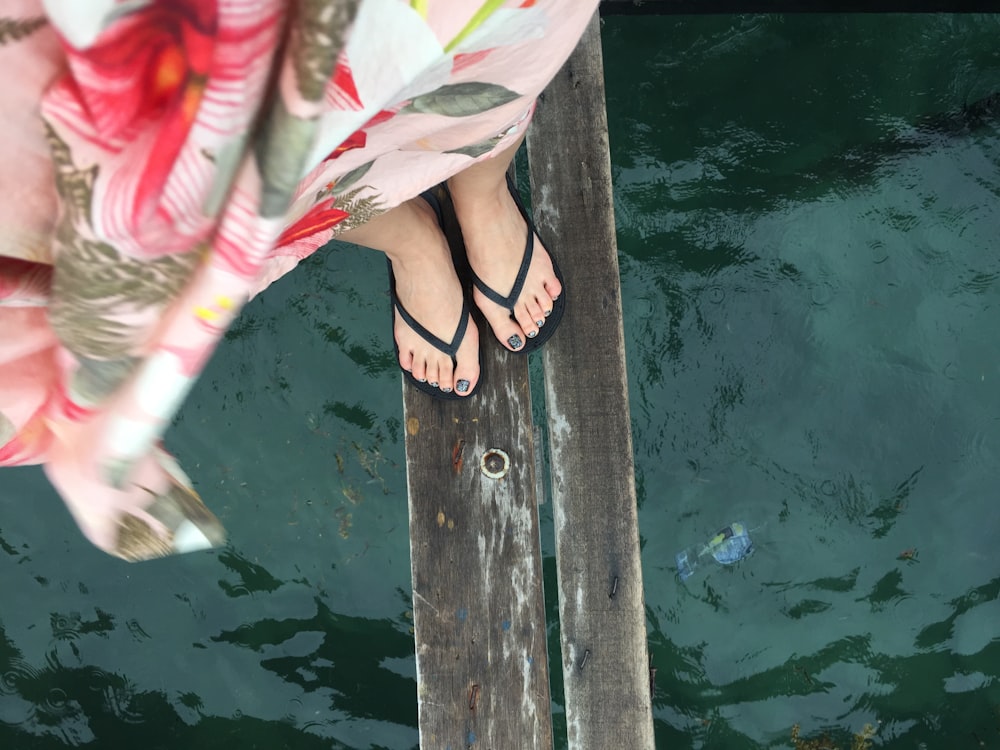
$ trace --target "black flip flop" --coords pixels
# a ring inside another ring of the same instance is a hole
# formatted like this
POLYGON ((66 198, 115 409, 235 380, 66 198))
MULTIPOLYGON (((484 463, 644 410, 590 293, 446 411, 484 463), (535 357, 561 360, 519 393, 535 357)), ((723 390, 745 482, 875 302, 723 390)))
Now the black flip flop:
MULTIPOLYGON (((392 309, 392 332, 395 327, 395 317, 397 312, 414 332, 428 343, 452 358, 453 367, 457 367, 456 354, 462 342, 470 320, 470 311, 467 296, 463 287, 463 306, 459 323, 453 336, 451 342, 445 342, 430 332, 405 310, 396 293, 396 284, 391 262, 387 259, 392 309)), ((416 379, 409 370, 401 370, 407 380, 420 391, 435 398, 443 400, 463 400, 475 395, 482 383, 482 377, 477 380, 476 385, 468 395, 460 395, 454 391, 446 392, 437 387, 416 379)), ((433 208, 438 219, 439 224, 443 225, 443 215, 441 206, 436 197, 429 191, 421 194, 422 198, 433 208)), ((399 357, 399 351, 393 332, 393 340, 397 361, 399 357)))
MULTIPOLYGON (((489 287, 472 271, 472 280, 476 287, 489 300, 509 310, 511 319, 515 320, 513 309, 522 290, 529 269, 534 247, 534 237, 537 232, 533 222, 523 204, 518 190, 509 172, 506 176, 508 189, 527 225, 527 237, 522 261, 516 278, 510 293, 504 296, 489 287)), ((544 325, 539 327, 538 335, 533 338, 528 338, 519 350, 507 350, 515 354, 528 354, 537 350, 551 338, 563 316, 566 302, 566 292, 564 279, 553 255, 549 250, 549 255, 555 275, 563 288, 561 294, 553 303, 552 312, 545 319, 544 325)))

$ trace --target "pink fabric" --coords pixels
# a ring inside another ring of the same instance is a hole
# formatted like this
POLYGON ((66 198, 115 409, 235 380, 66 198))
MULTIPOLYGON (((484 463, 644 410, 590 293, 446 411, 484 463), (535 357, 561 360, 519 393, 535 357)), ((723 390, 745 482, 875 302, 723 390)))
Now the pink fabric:
POLYGON ((0 466, 41 462, 87 537, 111 554, 134 560, 220 544, 225 533, 160 443, 160 437, 219 340, 246 300, 346 228, 357 226, 510 144, 526 127, 535 98, 568 56, 596 7, 596 0, 424 0, 325 0, 149 0, 138 2, 56 0, 7 2, 0 21, 0 65, 7 75, 0 116, 0 386, 0 466))

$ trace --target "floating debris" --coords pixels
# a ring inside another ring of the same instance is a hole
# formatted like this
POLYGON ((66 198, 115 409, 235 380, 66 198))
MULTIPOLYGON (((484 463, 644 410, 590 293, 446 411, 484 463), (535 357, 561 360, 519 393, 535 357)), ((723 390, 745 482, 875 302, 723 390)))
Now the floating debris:
POLYGON ((746 527, 743 523, 734 522, 719 531, 703 545, 696 545, 676 554, 677 571, 681 581, 685 581, 692 576, 704 557, 710 557, 722 565, 731 565, 745 558, 753 552, 753 544, 746 527))

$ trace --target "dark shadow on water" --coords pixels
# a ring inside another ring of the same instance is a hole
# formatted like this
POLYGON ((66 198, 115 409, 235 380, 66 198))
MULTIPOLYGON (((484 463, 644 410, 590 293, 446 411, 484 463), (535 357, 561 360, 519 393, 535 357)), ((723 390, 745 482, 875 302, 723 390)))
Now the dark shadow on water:
POLYGON ((395 623, 335 614, 316 597, 316 615, 307 619, 264 619, 212 637, 213 642, 231 644, 259 652, 270 646, 276 646, 306 634, 320 634, 323 640, 308 654, 261 659, 261 667, 307 692, 331 688, 337 696, 331 708, 348 712, 355 717, 372 718, 412 726, 417 724, 416 688, 414 680, 395 673, 382 666, 385 659, 413 657, 413 643, 411 635, 400 633, 395 623))
MULTIPOLYGON (((68 666, 61 663, 55 648, 47 651, 43 665, 30 664, 8 636, 0 622, 0 746, 6 750, 46 750, 83 745, 97 749, 142 748, 225 748, 233 750, 291 748, 349 750, 349 746, 301 728, 312 720, 324 725, 332 721, 327 717, 301 717, 289 715, 280 720, 266 720, 238 714, 230 717, 204 715, 202 698, 192 692, 182 692, 172 701, 164 691, 139 691, 128 677, 91 666, 68 666), (188 709, 186 718, 179 715, 175 702, 188 709)), ((322 642, 310 654, 261 659, 261 667, 305 691, 331 690, 329 713, 417 726, 415 681, 384 668, 384 660, 412 658, 412 639, 388 622, 338 616, 317 600, 317 616, 303 620, 264 620, 222 633, 211 640, 259 651, 306 633, 322 633, 322 642)), ((52 615, 51 627, 56 640, 72 640, 84 634, 106 637, 114 628, 114 617, 99 611, 96 620, 85 622, 78 616, 52 615)))

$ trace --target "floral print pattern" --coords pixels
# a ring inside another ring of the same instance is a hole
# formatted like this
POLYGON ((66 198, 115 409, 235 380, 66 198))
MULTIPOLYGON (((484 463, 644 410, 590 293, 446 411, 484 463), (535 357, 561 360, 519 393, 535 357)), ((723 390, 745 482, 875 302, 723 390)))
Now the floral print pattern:
POLYGON ((0 16, 0 65, 32 74, 8 81, 16 94, 0 102, 0 125, 11 148, 0 147, 0 188, 10 200, 0 216, 5 241, 0 246, 0 466, 41 462, 87 538, 111 554, 132 561, 220 545, 225 532, 159 440, 226 328, 247 300, 343 230, 357 226, 510 144, 526 128, 535 98, 568 56, 596 7, 596 0, 488 0, 478 3, 461 0, 148 0, 91 2, 11 0, 0 16), (14 190, 20 175, 31 175, 33 189, 14 190))

